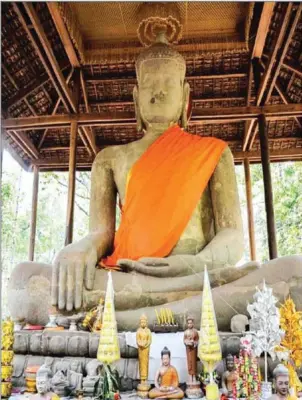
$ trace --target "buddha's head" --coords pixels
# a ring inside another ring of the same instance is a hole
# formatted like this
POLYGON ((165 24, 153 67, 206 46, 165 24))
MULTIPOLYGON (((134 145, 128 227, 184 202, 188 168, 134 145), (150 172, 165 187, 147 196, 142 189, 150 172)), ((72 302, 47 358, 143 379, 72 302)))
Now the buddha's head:
POLYGON ((229 372, 233 371, 235 367, 234 358, 231 354, 228 354, 226 358, 226 367, 229 372))
POLYGON ((52 375, 51 371, 48 367, 44 366, 41 366, 37 372, 36 379, 36 384, 37 392, 42 395, 45 394, 50 391, 50 381, 52 377, 52 375))
POLYGON ((162 365, 165 366, 169 366, 170 364, 170 359, 171 355, 170 350, 166 347, 165 346, 161 352, 162 365))
POLYGON ((187 110, 189 99, 189 93, 190 89, 188 83, 185 83, 185 78, 186 66, 184 58, 166 42, 164 34, 159 34, 155 43, 140 54, 137 59, 136 64, 136 70, 138 86, 135 86, 133 94, 138 125, 138 130, 157 124, 168 126, 178 122, 181 118, 181 124, 185 129, 187 121, 187 110))
POLYGON ((140 318, 140 327, 142 328, 146 328, 147 326, 148 320, 147 322, 147 317, 143 314, 140 318))
POLYGON ((273 372, 275 389, 276 389, 276 393, 281 395, 282 396, 287 396, 289 391, 289 372, 287 368, 282 364, 279 364, 274 370, 273 372))

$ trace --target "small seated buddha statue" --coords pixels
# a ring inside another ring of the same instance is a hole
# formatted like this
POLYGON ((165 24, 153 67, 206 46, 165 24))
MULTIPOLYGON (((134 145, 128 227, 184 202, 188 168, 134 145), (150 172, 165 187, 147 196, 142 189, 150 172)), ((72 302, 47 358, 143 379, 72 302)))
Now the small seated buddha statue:
POLYGON ((167 347, 164 347, 161 353, 161 357, 162 363, 161 367, 157 371, 155 377, 155 388, 151 389, 149 393, 149 398, 153 399, 157 398, 168 399, 181 399, 184 397, 184 393, 179 387, 179 380, 177 370, 170 363, 171 353, 167 347))

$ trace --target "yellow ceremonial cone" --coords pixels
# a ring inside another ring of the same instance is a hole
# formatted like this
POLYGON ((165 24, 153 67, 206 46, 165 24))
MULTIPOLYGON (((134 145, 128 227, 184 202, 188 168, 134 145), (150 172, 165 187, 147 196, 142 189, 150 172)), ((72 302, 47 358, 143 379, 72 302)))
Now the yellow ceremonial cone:
POLYGON ((114 292, 111 272, 109 272, 106 292, 104 309, 103 314, 103 319, 98 348, 97 359, 105 364, 110 364, 120 359, 120 353, 116 317, 115 319, 114 296, 114 292))
POLYGON ((219 390, 217 385, 214 381, 213 374, 215 368, 222 357, 220 342, 218 333, 216 317, 213 302, 210 284, 207 269, 205 266, 204 277, 204 281, 202 299, 201 319, 199 347, 198 351, 199 357, 205 368, 210 373, 210 384, 206 388, 206 396, 207 400, 219 400, 219 390))

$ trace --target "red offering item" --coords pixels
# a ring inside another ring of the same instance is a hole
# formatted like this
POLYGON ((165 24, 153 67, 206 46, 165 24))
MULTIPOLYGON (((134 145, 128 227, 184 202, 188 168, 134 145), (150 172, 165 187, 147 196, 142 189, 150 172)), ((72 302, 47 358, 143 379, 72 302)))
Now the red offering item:
POLYGON ((22 329, 25 330, 43 330, 44 328, 44 326, 38 325, 34 325, 26 324, 24 328, 22 329))

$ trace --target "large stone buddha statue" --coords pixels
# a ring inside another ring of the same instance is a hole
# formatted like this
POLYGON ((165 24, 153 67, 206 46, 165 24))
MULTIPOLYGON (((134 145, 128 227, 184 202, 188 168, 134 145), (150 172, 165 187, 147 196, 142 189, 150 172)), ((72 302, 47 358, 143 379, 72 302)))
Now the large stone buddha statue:
POLYGON ((204 266, 207 266, 212 284, 217 316, 219 328, 228 328, 229 322, 234 313, 246 311, 246 301, 254 291, 255 286, 265 278, 268 284, 275 285, 275 294, 283 296, 291 292, 299 308, 302 304, 302 298, 298 295, 302 277, 301 258, 278 259, 271 262, 261 269, 251 263, 240 268, 234 267, 243 254, 243 232, 233 159, 231 152, 224 142, 214 138, 203 138, 185 133, 190 87, 185 81, 186 66, 183 57, 166 43, 163 35, 159 35, 157 42, 139 55, 136 65, 138 85, 133 90, 138 129, 144 131, 143 139, 124 145, 107 147, 98 154, 93 164, 91 176, 90 233, 78 242, 72 243, 60 251, 53 266, 39 263, 22 263, 15 267, 10 282, 9 302, 12 316, 16 319, 24 319, 32 323, 47 322, 47 311, 50 305, 49 293, 51 285, 51 303, 60 309, 70 311, 96 305, 105 288, 107 271, 103 268, 96 268, 97 264, 105 266, 119 265, 121 270, 113 273, 118 324, 120 328, 134 330, 140 315, 144 312, 151 323, 154 318, 154 307, 167 302, 175 314, 183 316, 189 311, 196 321, 200 321, 200 292, 202 288, 204 266), (120 230, 115 233, 115 219, 118 196, 123 208, 120 230))

